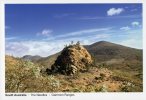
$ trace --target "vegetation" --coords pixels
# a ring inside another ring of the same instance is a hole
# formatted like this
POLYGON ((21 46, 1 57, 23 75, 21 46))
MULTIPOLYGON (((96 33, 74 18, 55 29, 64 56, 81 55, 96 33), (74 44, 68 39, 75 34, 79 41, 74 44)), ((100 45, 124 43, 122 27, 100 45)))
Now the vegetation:
POLYGON ((41 76, 40 74, 40 70, 38 66, 29 61, 24 61, 18 58, 16 59, 12 57, 7 56, 6 59, 7 59, 6 61, 6 87, 5 85, 6 89, 6 92, 44 92, 42 91, 51 92, 56 91, 60 84, 58 79, 57 81, 54 77, 55 76, 41 76), (15 64, 12 67, 11 64, 15 64), (9 62, 7 62, 7 61, 11 61, 11 63, 9 62))

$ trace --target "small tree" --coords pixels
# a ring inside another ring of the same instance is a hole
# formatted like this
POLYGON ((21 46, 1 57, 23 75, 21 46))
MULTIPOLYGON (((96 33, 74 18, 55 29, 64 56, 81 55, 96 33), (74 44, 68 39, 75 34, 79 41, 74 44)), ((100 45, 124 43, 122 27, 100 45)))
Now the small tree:
POLYGON ((67 44, 63 46, 66 48, 67 46, 67 44))
POLYGON ((73 43, 75 42, 71 41, 71 45, 73 45, 73 43))
POLYGON ((80 41, 77 41, 76 45, 80 45, 80 41))

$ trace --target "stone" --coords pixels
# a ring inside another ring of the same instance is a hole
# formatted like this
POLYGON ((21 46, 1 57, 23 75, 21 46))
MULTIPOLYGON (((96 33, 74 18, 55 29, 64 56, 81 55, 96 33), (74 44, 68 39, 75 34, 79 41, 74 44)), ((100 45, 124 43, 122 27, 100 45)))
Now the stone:
POLYGON ((79 71, 85 70, 89 67, 93 65, 92 64, 93 61, 90 54, 89 53, 84 47, 78 44, 74 44, 76 45, 70 45, 64 48, 61 53, 57 58, 55 62, 51 67, 52 72, 56 73, 60 73, 68 75, 74 74, 78 72, 79 71))

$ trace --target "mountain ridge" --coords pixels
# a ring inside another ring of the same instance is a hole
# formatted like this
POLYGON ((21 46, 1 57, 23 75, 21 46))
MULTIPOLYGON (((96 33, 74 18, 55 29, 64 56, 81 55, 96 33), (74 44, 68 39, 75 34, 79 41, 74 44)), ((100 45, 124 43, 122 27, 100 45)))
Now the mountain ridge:
MULTIPOLYGON (((105 41, 98 41, 100 42, 96 42, 92 44, 88 45, 83 45, 90 53, 91 47, 93 49, 97 47, 98 46, 99 47, 103 46, 101 47, 106 46, 111 46, 116 45, 117 46, 121 46, 131 49, 129 48, 137 50, 141 50, 143 49, 139 49, 126 46, 119 44, 114 43, 105 41)), ((50 55, 46 57, 43 57, 39 55, 33 55, 35 56, 29 55, 25 55, 22 57, 21 58, 25 60, 32 60, 33 62, 33 58, 37 57, 37 60, 40 60, 42 58, 43 59, 52 57, 52 56, 60 54, 61 50, 60 52, 58 52, 54 54, 50 55)))
MULTIPOLYGON (((96 64, 107 61, 114 59, 121 59, 133 61, 131 60, 137 60, 142 61, 142 51, 141 49, 137 49, 124 46, 109 42, 105 41, 100 41, 95 43, 94 43, 90 45, 84 45, 84 46, 94 59, 96 63, 94 64, 96 64)), ((37 64, 38 63, 41 65, 48 67, 52 65, 56 59, 61 53, 61 51, 57 53, 47 57, 42 57, 41 59, 37 60, 37 64)))

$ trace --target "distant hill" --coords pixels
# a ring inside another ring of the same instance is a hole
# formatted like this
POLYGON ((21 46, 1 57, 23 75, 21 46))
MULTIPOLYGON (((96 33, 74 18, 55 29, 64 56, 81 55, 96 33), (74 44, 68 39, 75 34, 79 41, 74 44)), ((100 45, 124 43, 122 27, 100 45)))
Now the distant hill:
POLYGON ((43 58, 43 57, 37 55, 33 56, 29 55, 26 55, 21 58, 24 60, 28 60, 34 62, 35 62, 43 58))
POLYGON ((86 45, 85 47, 89 52, 89 54, 90 52, 92 56, 96 58, 97 62, 110 60, 111 59, 122 59, 122 58, 126 60, 134 60, 132 59, 142 60, 142 50, 128 47, 113 43, 104 41, 100 41, 90 45, 86 45))
POLYGON ((53 65, 58 56, 62 53, 60 52, 55 54, 54 54, 47 57, 42 58, 37 61, 38 64, 45 67, 46 68, 51 67, 51 65, 53 65))

